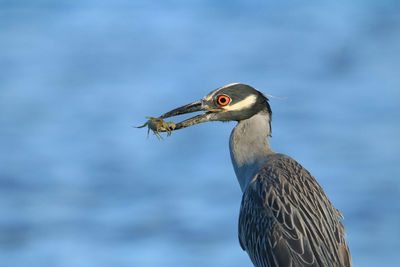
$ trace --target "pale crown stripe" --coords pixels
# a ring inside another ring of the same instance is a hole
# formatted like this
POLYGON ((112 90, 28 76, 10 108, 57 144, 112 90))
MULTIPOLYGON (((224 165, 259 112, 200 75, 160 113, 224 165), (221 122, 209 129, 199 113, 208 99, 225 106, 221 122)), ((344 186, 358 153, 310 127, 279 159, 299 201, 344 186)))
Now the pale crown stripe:
POLYGON ((213 91, 204 98, 205 100, 209 101, 214 97, 216 93, 223 89, 234 85, 238 84, 240 83, 230 83, 232 84, 228 84, 213 91))

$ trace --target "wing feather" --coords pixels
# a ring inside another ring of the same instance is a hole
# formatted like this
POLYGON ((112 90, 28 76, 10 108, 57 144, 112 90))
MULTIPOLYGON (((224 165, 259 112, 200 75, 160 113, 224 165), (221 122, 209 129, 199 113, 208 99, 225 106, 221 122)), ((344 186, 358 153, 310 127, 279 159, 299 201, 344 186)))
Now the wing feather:
POLYGON ((345 230, 340 220, 342 216, 338 210, 334 208, 320 186, 310 173, 290 157, 280 154, 275 154, 270 156, 258 173, 258 177, 249 185, 243 195, 239 219, 239 238, 242 248, 247 251, 255 267, 317 266, 330 267, 343 266, 348 267, 352 266, 350 253, 344 238, 345 230))

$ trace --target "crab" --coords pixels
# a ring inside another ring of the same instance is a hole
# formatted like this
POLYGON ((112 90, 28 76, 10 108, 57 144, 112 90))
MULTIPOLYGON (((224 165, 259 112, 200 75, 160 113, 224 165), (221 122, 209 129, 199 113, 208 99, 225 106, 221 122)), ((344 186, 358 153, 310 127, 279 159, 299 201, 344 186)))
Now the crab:
POLYGON ((167 132, 167 136, 170 136, 172 132, 176 127, 175 123, 171 122, 167 122, 162 119, 151 117, 147 117, 145 118, 149 120, 146 123, 141 126, 135 128, 142 128, 146 126, 148 126, 148 130, 147 137, 149 136, 150 130, 152 130, 154 134, 159 140, 163 139, 159 132, 167 132))

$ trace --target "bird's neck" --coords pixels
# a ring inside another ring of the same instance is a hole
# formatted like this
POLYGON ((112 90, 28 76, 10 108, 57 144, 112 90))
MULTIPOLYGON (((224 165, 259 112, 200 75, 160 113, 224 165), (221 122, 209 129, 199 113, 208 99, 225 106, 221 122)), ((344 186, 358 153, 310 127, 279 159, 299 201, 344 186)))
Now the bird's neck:
POLYGON ((271 150, 268 137, 271 133, 270 124, 270 115, 266 112, 262 111, 248 119, 240 121, 233 130, 230 137, 230 151, 232 163, 238 180, 243 192, 250 183, 257 171, 260 164, 265 160, 267 156, 274 152, 271 150))

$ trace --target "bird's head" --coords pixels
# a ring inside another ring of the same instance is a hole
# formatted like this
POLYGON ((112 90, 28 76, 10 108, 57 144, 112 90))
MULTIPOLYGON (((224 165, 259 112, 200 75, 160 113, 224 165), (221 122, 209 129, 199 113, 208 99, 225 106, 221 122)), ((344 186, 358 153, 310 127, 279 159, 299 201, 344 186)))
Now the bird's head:
POLYGON ((270 122, 271 118, 271 109, 267 98, 259 91, 248 85, 240 83, 233 83, 216 89, 200 100, 175 109, 166 113, 159 118, 163 119, 183 114, 201 111, 206 111, 206 112, 186 120, 177 124, 177 129, 187 127, 196 124, 209 121, 240 121, 245 120, 261 112, 266 114, 270 122))

